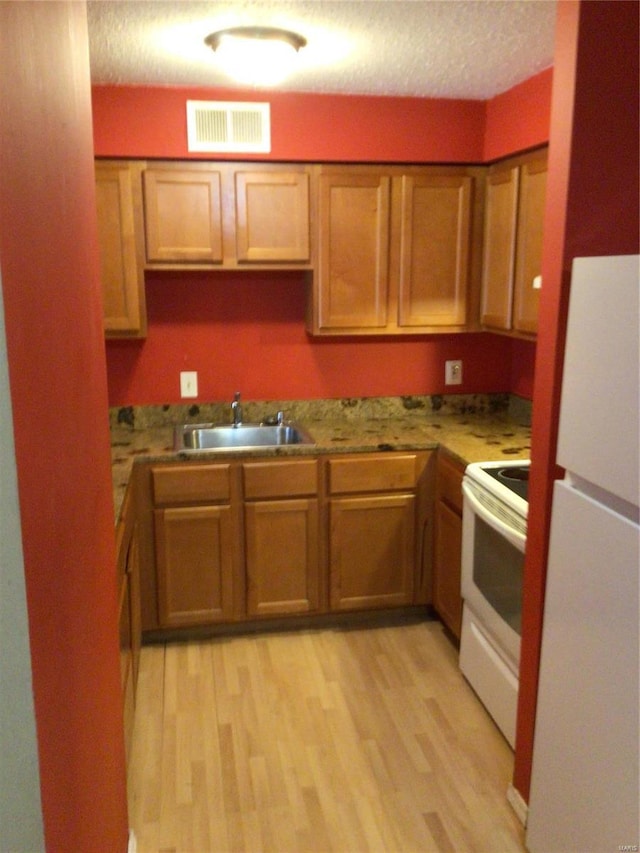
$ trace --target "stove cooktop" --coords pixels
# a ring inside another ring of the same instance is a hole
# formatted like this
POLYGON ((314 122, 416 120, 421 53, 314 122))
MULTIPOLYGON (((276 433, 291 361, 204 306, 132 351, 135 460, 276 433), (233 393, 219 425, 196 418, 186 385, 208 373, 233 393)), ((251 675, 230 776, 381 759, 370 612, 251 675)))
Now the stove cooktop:
POLYGON ((520 496, 523 500, 528 501, 528 491, 529 465, 501 465, 500 467, 488 466, 483 466, 482 469, 484 471, 504 486, 520 496))
POLYGON ((469 483, 473 483, 476 487, 512 510, 524 519, 528 514, 528 476, 530 464, 530 460, 503 460, 471 463, 465 468, 465 477, 469 483))

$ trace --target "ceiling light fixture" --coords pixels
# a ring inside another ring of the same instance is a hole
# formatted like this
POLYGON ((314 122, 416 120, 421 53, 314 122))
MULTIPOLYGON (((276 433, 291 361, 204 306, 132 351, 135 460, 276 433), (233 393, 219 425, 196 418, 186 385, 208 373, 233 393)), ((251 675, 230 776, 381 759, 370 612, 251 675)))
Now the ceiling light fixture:
POLYGON ((205 38, 205 43, 212 48, 226 73, 241 82, 256 85, 273 85, 281 81, 291 72, 296 54, 307 43, 305 38, 294 32, 282 29, 269 27, 248 26, 229 28, 212 33, 205 38))

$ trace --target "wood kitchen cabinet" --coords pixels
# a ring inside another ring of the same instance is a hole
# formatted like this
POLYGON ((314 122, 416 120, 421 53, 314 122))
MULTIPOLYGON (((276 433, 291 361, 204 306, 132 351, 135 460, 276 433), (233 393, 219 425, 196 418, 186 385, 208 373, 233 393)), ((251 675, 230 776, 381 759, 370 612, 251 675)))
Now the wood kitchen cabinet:
POLYGON ((534 281, 541 272, 543 223, 547 168, 547 149, 496 164, 490 168, 487 183, 483 256, 483 281, 481 323, 489 329, 512 334, 532 335, 537 332, 539 287, 534 286, 534 281))
POLYGON ((259 168, 233 169, 235 203, 235 253, 238 264, 263 263, 309 265, 310 258, 310 174, 305 168, 263 166, 259 168))
POLYGON ((314 282, 314 332, 333 331, 382 332, 387 325, 389 278, 389 247, 391 180, 389 174, 374 172, 340 171, 336 173, 321 174, 319 181, 319 211, 318 258, 314 282))
POLYGON ((315 335, 410 334, 468 329, 477 309, 481 234, 482 170, 450 167, 349 167, 321 167, 319 178, 315 275, 309 299, 307 327, 315 335))
POLYGON ((228 621, 234 617, 234 579, 238 556, 238 532, 231 504, 231 487, 230 468, 228 464, 206 465, 195 464, 152 468, 153 483, 158 613, 158 625, 162 628, 180 627, 228 621))
POLYGON ((215 625, 276 617, 428 604, 431 600, 434 453, 422 451, 269 458, 257 457, 144 466, 142 477, 144 497, 139 516, 144 551, 142 612, 144 633, 215 625))
POLYGON ((245 538, 247 592, 247 615, 251 617, 267 615, 311 613, 318 611, 320 603, 320 568, 323 563, 320 545, 318 486, 318 462, 314 459, 302 460, 258 461, 243 463, 245 538))
POLYGON ((187 263, 222 264, 223 259, 221 171, 213 166, 195 163, 179 165, 154 165, 145 169, 143 173, 143 183, 145 214, 146 258, 148 263, 187 263))
POLYGON ((119 625, 121 676, 126 753, 129 758, 134 724, 135 699, 141 642, 140 595, 140 571, 137 523, 134 496, 135 485, 133 479, 124 498, 120 520, 116 529, 116 548, 119 583, 119 625))
POLYGON ((456 638, 460 638, 462 614, 461 579, 462 518, 462 482, 464 467, 443 451, 439 451, 436 476, 435 537, 433 584, 433 604, 436 611, 456 638))
POLYGON ((145 337, 147 325, 144 280, 144 233, 142 203, 141 176, 144 164, 139 162, 100 160, 95 164, 97 219, 101 277, 103 293, 104 328, 107 337, 145 337))
POLYGON ((464 327, 467 321, 469 283, 471 266, 473 203, 473 178, 467 174, 440 174, 435 170, 423 173, 402 175, 401 182, 400 254, 399 268, 397 324, 402 329, 437 327, 464 327))
POLYGON ((304 268, 310 264, 310 176, 308 167, 276 164, 191 163, 155 163, 143 171, 146 241, 146 257, 148 266, 213 268, 264 267, 304 268))
POLYGON ((334 611, 395 607, 414 603, 416 590, 420 585, 417 573, 421 548, 417 547, 421 537, 416 537, 416 528, 422 531, 423 523, 416 513, 417 500, 416 491, 425 468, 428 454, 378 453, 331 458, 328 462, 329 502, 329 531, 330 609, 334 611))

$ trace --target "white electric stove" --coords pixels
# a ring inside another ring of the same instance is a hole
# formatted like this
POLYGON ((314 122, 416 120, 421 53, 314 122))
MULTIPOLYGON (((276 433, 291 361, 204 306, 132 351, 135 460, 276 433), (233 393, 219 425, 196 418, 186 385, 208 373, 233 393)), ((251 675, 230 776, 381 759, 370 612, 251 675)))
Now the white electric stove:
POLYGON ((502 462, 471 463, 466 469, 463 481, 463 528, 461 590, 463 601, 463 620, 460 650, 460 668, 512 747, 514 746, 518 687, 522 602, 522 587, 528 508, 528 480, 530 465, 529 460, 510 460, 502 462))

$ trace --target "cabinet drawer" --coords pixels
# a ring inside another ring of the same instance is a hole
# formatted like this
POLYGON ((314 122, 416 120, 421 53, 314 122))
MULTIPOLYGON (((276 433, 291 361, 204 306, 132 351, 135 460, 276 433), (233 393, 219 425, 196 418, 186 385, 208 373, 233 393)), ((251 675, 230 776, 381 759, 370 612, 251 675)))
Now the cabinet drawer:
POLYGON ((438 499, 442 500, 459 513, 462 514, 462 493, 461 488, 463 473, 463 469, 445 456, 440 456, 437 474, 437 491, 438 499))
POLYGON ((329 464, 329 488, 331 494, 403 490, 413 490, 416 485, 416 454, 377 454, 351 458, 330 459, 329 464))
POLYGON ((152 468, 153 491, 155 504, 167 504, 220 501, 230 501, 230 464, 220 464, 218 465, 186 465, 167 467, 158 467, 152 468))
POLYGON ((243 464, 244 490, 246 499, 258 499, 272 497, 283 497, 309 495, 316 495, 318 488, 317 461, 314 459, 300 461, 254 462, 243 464))

